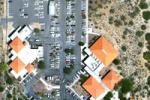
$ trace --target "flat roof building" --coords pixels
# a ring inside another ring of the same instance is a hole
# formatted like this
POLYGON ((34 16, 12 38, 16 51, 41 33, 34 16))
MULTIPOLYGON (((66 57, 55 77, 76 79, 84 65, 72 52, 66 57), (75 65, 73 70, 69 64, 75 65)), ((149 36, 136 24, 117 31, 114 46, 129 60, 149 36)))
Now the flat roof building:
POLYGON ((49 14, 50 16, 54 16, 56 11, 54 10, 56 10, 55 7, 55 2, 50 0, 49 3, 49 14))

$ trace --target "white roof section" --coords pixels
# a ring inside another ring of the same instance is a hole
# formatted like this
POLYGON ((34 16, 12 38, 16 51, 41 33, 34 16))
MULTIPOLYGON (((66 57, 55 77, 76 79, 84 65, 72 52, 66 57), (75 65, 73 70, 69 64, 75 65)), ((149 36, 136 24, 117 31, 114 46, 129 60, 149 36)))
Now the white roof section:
POLYGON ((20 58, 23 62, 23 63, 27 65, 27 64, 31 63, 36 59, 38 54, 37 53, 37 49, 30 49, 30 47, 28 44, 25 48, 18 53, 18 58, 20 58))
POLYGON ((94 58, 95 57, 89 56, 85 61, 85 63, 87 66, 88 67, 93 71, 95 71, 99 66, 100 68, 101 63, 94 58))
POLYGON ((56 11, 55 6, 55 2, 54 1, 50 1, 49 8, 49 15, 54 16, 55 14, 55 9, 56 11))
POLYGON ((22 40, 25 40, 25 38, 29 37, 32 32, 32 31, 27 25, 23 30, 22 29, 20 33, 18 33, 18 37, 22 40))
MULTIPOLYGON (((22 41, 25 40, 26 37, 30 37, 29 36, 32 32, 32 31, 29 26, 25 26, 23 29, 21 26, 18 28, 17 29, 10 37, 9 39, 9 36, 7 40, 9 41, 11 39, 12 40, 16 38, 18 36, 22 41)), ((13 32, 13 31, 12 30, 12 32, 13 32)), ((9 34, 8 33, 8 35, 9 35, 9 34)))
MULTIPOLYGON (((85 70, 87 69, 88 70, 86 71, 91 70, 90 72, 95 73, 94 74, 99 76, 100 71, 104 68, 104 64, 101 62, 99 62, 101 61, 97 59, 95 55, 94 56, 88 48, 86 48, 85 51, 88 55, 88 58, 83 62, 85 63, 87 68, 86 67, 85 70)), ((90 74, 92 73, 88 73, 90 74)))

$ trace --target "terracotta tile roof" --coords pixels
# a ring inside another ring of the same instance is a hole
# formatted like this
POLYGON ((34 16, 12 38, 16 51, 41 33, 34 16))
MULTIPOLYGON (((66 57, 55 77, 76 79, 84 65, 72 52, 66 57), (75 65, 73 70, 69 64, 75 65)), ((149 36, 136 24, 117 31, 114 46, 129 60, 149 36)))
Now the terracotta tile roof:
POLYGON ((117 71, 111 70, 102 80, 104 84, 106 84, 107 87, 111 90, 113 90, 116 84, 118 84, 118 82, 122 80, 123 77, 116 72, 117 71))
POLYGON ((13 70, 17 73, 19 73, 21 70, 22 72, 22 70, 25 66, 25 65, 19 58, 15 58, 10 64, 9 66, 13 69, 11 70, 13 70))
POLYGON ((103 93, 105 92, 105 90, 101 85, 99 82, 96 81, 98 80, 94 79, 91 75, 91 77, 86 80, 86 81, 82 86, 84 87, 86 91, 90 93, 92 96, 93 97, 96 99, 98 97, 103 93))
POLYGON ((10 46, 17 54, 25 45, 23 43, 22 39, 21 41, 17 36, 10 44, 10 46))
POLYGON ((29 73, 32 73, 34 69, 34 66, 32 64, 29 64, 25 67, 26 69, 29 73))
POLYGON ((112 62, 119 54, 119 52, 115 49, 111 43, 102 36, 102 37, 97 40, 90 48, 90 49, 95 56, 101 61, 102 61, 105 66, 107 66, 112 63, 112 62))

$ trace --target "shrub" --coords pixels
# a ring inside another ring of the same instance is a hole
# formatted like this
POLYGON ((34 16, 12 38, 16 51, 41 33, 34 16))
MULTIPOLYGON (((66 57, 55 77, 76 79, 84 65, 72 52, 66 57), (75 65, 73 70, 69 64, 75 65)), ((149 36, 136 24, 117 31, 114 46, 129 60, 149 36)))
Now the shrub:
POLYGON ((144 30, 146 30, 146 25, 141 25, 141 29, 144 30))
POLYGON ((130 20, 129 23, 130 27, 131 26, 134 24, 132 20, 130 20))
POLYGON ((122 25, 122 21, 120 20, 115 20, 114 23, 115 26, 118 27, 122 25))
POLYGON ((133 11, 134 12, 129 13, 129 16, 133 18, 138 15, 140 11, 138 7, 135 7, 133 11))
POLYGON ((121 49, 124 51, 126 51, 126 46, 122 46, 121 49))
POLYGON ((111 8, 109 12, 112 13, 116 12, 115 11, 115 10, 111 8))
POLYGON ((145 33, 142 31, 137 31, 136 34, 136 36, 140 37, 145 33))
POLYGON ((139 47, 143 47, 143 43, 141 42, 139 42, 138 45, 139 47))
POLYGON ((122 16, 121 14, 120 19, 124 21, 126 20, 126 17, 123 15, 122 16))
POLYGON ((109 24, 113 24, 113 17, 111 15, 109 18, 109 24))

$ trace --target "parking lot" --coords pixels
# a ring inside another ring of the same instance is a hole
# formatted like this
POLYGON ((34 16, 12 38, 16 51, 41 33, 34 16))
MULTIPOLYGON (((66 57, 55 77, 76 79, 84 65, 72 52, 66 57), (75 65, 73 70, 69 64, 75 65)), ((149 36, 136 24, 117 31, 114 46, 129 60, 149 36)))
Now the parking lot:
MULTIPOLYGON (((73 94, 66 94, 66 83, 63 81, 66 80, 71 83, 76 77, 78 72, 82 68, 81 65, 81 49, 78 43, 81 39, 81 34, 83 31, 83 21, 81 14, 83 9, 84 12, 85 10, 83 6, 82 7, 82 2, 79 0, 65 1, 67 0, 54 0, 55 8, 55 12, 53 15, 49 14, 54 12, 50 10, 48 12, 48 4, 51 4, 46 0, 9 0, 9 6, 10 4, 9 13, 12 16, 14 16, 13 21, 15 26, 26 24, 30 24, 34 22, 40 22, 41 25, 42 23, 42 29, 45 31, 41 31, 41 35, 33 35, 33 38, 35 38, 35 40, 40 40, 39 42, 43 45, 44 49, 44 60, 46 67, 44 71, 39 72, 37 77, 49 77, 48 81, 52 80, 53 76, 59 76, 59 82, 55 83, 60 85, 60 100, 62 100, 66 98, 68 100, 72 100, 73 97, 75 99, 73 100, 78 100, 77 96, 73 94), (74 68, 70 75, 64 75, 63 71, 64 67, 69 67, 73 62, 74 68), (66 54, 64 51, 66 49, 72 49, 73 53, 66 54)), ((35 83, 31 80, 31 82, 29 81, 25 81, 25 84, 23 83, 26 89, 29 93, 30 95, 34 95, 30 87, 30 82, 32 86, 33 83, 35 83), (26 83, 29 85, 25 85, 26 83)), ((48 94, 45 95, 49 96, 48 94)))
POLYGON ((13 20, 13 21, 15 25, 30 24, 33 22, 43 22, 45 18, 45 17, 47 14, 47 10, 48 0, 10 0, 8 1, 9 3, 9 15, 14 17, 13 20))

